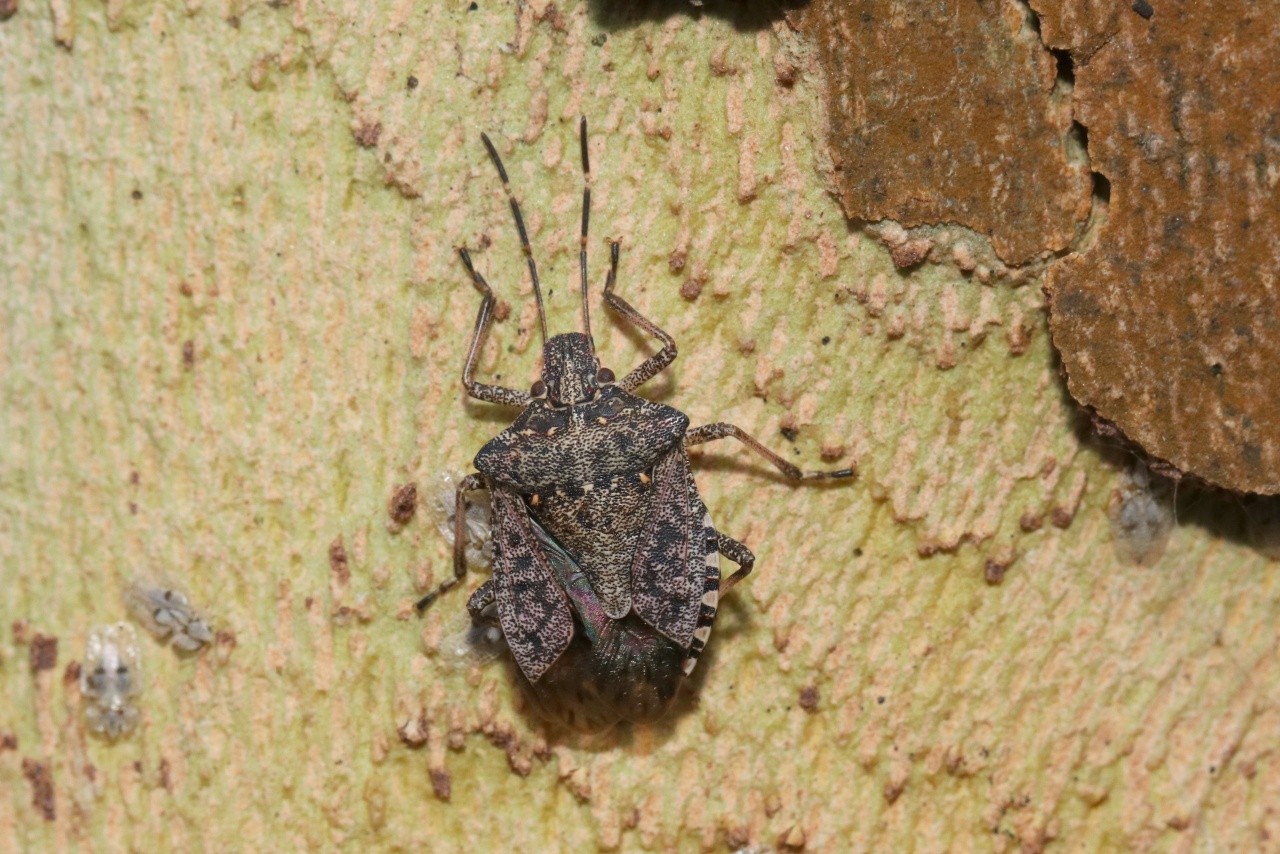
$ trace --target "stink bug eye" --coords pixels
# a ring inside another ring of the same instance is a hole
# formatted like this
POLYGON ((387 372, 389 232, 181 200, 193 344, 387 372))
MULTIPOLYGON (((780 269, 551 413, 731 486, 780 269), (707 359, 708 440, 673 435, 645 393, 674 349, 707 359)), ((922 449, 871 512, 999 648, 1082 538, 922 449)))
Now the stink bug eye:
POLYGON ((463 385, 473 399, 525 408, 511 426, 486 444, 473 460, 477 471, 457 483, 453 524, 454 575, 418 602, 420 610, 464 578, 467 564, 467 493, 486 488, 490 497, 493 577, 474 591, 466 606, 476 626, 498 628, 516 664, 522 687, 542 714, 576 729, 603 730, 621 721, 653 721, 665 713, 709 638, 721 596, 750 573, 755 559, 748 547, 716 530, 693 479, 687 447, 727 437, 736 438, 794 481, 851 477, 853 471, 803 472, 735 426, 721 422, 689 430, 689 418, 677 409, 636 396, 635 390, 675 361, 676 341, 615 292, 620 245, 613 241, 603 297, 609 311, 660 340, 662 347, 621 379, 599 364, 592 337, 588 305, 587 244, 591 191, 586 119, 579 126, 584 186, 579 251, 583 331, 548 337, 537 271, 521 211, 495 146, 486 135, 481 137, 503 185, 528 266, 543 335, 543 374, 527 393, 474 380, 475 365, 492 320, 496 297, 463 248, 458 252, 482 300, 463 368, 463 385), (722 581, 719 560, 722 555, 739 565, 737 571, 722 581), (550 405, 529 406, 544 396, 550 405))

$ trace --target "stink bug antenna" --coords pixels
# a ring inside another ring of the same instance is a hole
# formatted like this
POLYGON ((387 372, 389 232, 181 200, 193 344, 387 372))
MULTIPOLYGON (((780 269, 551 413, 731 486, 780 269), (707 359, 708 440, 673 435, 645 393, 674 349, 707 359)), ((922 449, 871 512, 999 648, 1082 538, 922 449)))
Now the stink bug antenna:
POLYGON ((588 149, 587 122, 583 115, 580 120, 580 140, 581 158, 584 182, 580 244, 581 297, 584 331, 594 353, 594 343, 591 332, 589 312, 588 288, 587 251, 590 205, 591 201, 591 176, 589 164, 588 149))
POLYGON ((536 266, 518 201, 512 191, 506 171, 495 147, 487 135, 482 132, 481 137, 490 157, 498 172, 517 227, 522 247, 530 273, 537 307, 542 338, 544 344, 547 339, 547 326, 544 305, 536 266))

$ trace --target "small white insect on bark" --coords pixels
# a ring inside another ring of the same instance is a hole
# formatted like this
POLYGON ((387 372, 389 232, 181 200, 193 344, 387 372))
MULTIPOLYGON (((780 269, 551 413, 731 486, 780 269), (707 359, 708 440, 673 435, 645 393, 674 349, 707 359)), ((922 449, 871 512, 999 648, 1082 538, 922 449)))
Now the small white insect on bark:
POLYGON ((485 617, 493 623, 477 623, 463 610, 444 629, 444 634, 436 650, 444 664, 450 668, 465 669, 473 665, 480 666, 490 663, 507 651, 507 645, 501 630, 497 624, 496 604, 491 604, 485 611, 485 617))
POLYGON ((90 632, 85 659, 80 673, 80 690, 86 699, 85 716, 91 730, 113 740, 129 733, 136 728, 139 714, 131 700, 140 692, 142 678, 136 632, 131 625, 124 622, 97 627, 90 632))
POLYGON ((1175 509, 1168 481, 1152 472, 1141 462, 1136 462, 1122 477, 1120 483, 1113 492, 1108 509, 1114 549, 1118 558, 1125 563, 1140 566, 1153 566, 1164 553, 1175 521, 1175 509))
MULTIPOLYGON (((487 501, 468 501, 466 507, 466 520, 465 525, 467 537, 466 558, 469 566, 490 567, 493 552, 490 523, 490 507, 487 501)), ((458 474, 446 471, 440 474, 430 504, 436 527, 450 546, 454 544, 454 524, 456 487, 461 478, 458 474)))
POLYGON ((125 589, 124 600, 129 613, 159 640, 168 640, 174 648, 182 652, 197 652, 215 638, 209 626, 193 607, 185 594, 171 585, 143 579, 133 582, 125 589))

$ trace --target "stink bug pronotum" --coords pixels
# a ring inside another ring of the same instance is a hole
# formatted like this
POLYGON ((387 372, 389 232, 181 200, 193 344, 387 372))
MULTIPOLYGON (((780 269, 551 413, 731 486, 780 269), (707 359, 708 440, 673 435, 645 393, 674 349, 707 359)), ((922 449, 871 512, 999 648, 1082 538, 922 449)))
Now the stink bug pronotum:
POLYGON ((466 566, 466 493, 487 488, 492 508, 493 575, 471 595, 467 607, 475 622, 498 626, 505 637, 528 695, 545 716, 578 729, 600 730, 622 721, 652 721, 668 710, 683 677, 691 672, 710 635, 720 597, 751 572, 755 557, 745 545, 715 530, 692 476, 687 447, 722 438, 735 437, 793 480, 852 477, 853 471, 802 472, 737 427, 721 422, 689 430, 689 418, 678 410, 634 395, 636 389, 672 363, 678 351, 674 339, 614 292, 619 260, 619 242, 613 241, 603 300, 613 312, 659 339, 662 348, 621 379, 599 364, 592 339, 588 303, 587 244, 591 189, 585 117, 579 127, 584 186, 579 255, 583 331, 548 337, 539 279, 523 218, 497 150, 485 134, 481 138, 502 182, 529 270, 544 342, 542 376, 527 392, 475 381, 475 365, 492 320, 497 299, 463 247, 458 252, 473 283, 483 296, 463 369, 463 384, 471 398, 524 409, 512 425, 487 443, 473 460, 477 471, 457 483, 452 576, 417 604, 421 610, 464 577, 466 566), (722 581, 719 555, 738 563, 738 570, 722 581))

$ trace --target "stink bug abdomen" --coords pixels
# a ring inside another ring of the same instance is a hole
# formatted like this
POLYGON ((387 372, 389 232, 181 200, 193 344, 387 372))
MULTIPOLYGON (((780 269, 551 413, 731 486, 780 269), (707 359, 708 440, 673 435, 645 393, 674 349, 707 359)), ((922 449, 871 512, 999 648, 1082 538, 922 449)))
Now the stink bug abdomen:
POLYGON ((582 731, 601 731, 623 721, 642 723, 657 720, 670 708, 682 680, 685 651, 631 613, 620 620, 611 620, 598 640, 590 641, 584 631, 576 633, 571 643, 548 670, 537 681, 530 681, 521 673, 519 678, 526 693, 542 716, 582 731))

